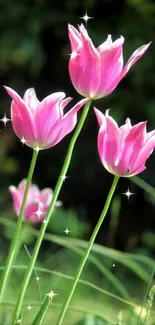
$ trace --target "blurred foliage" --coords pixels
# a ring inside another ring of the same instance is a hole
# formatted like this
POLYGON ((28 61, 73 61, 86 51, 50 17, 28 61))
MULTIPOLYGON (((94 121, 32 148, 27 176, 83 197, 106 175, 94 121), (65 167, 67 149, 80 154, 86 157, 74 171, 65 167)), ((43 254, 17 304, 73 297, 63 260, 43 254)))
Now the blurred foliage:
MULTIPOLYGON (((107 108, 111 107, 111 114, 122 124, 128 115, 133 123, 148 119, 148 130, 155 128, 155 100, 154 93, 155 49, 154 45, 155 37, 154 29, 155 25, 154 17, 155 7, 154 1, 148 0, 122 0, 118 2, 114 0, 92 0, 76 1, 66 0, 62 2, 46 0, 24 0, 20 1, 2 0, 0 4, 0 73, 1 85, 6 84, 12 87, 22 95, 26 89, 32 86, 36 89, 37 95, 41 99, 52 92, 62 90, 74 98, 74 102, 80 98, 71 84, 68 71, 68 55, 70 48, 67 32, 67 22, 71 22, 75 26, 83 21, 79 17, 83 16, 86 10, 89 16, 95 17, 88 21, 88 31, 97 47, 111 33, 115 40, 120 34, 125 37, 124 50, 124 63, 136 48, 152 40, 152 45, 144 56, 135 65, 113 93, 105 99, 95 101, 95 106, 103 111, 107 108)), ((89 222, 94 226, 102 208, 112 177, 102 167, 98 157, 96 145, 97 125, 92 109, 89 115, 84 128, 77 143, 68 176, 60 195, 65 207, 75 209, 83 223, 89 218, 89 222)), ((31 149, 23 147, 12 132, 10 123, 4 128, 1 121, 2 132, 0 134, 0 149, 1 195, 6 195, 2 207, 7 201, 7 188, 11 183, 17 185, 22 178, 26 177, 32 153, 31 149)), ((118 224, 115 242, 117 248, 126 249, 130 240, 135 234, 138 239, 145 228, 155 229, 154 215, 155 211, 155 206, 151 206, 148 218, 145 218, 149 203, 143 192, 136 187, 132 187, 136 194, 132 199, 132 217, 128 201, 121 197, 120 218, 118 224)), ((70 138, 70 134, 59 145, 41 153, 37 165, 34 181, 42 187, 47 186, 54 187, 61 167, 70 138)), ((143 179, 155 186, 154 166, 155 162, 155 155, 153 154, 147 164, 148 168, 142 175, 143 179)), ((1 97, 0 116, 2 118, 5 112, 9 118, 10 112, 10 99, 2 86, 0 92, 1 97)), ((107 230, 109 226, 109 220, 107 216, 104 226, 103 234, 98 236, 98 240, 104 244, 107 243, 107 230)), ((129 180, 121 180, 118 190, 118 194, 124 193, 129 185, 129 180)))
MULTIPOLYGON (((105 325, 118 324, 137 325, 139 314, 141 310, 141 304, 147 288, 150 277, 151 271, 154 261, 141 255, 124 253, 98 245, 94 245, 91 255, 81 277, 70 306, 64 320, 64 325, 92 325, 105 325), (119 280, 126 289, 129 294, 129 298, 125 299, 114 284, 107 276, 102 269, 98 269, 99 262, 104 267, 119 280), (115 261, 115 267, 110 268, 109 259, 112 265, 115 261), (93 255, 96 258, 92 264, 93 255)), ((35 317, 43 301, 45 296, 51 288, 57 294, 53 299, 46 314, 45 321, 46 325, 56 324, 56 322, 60 308, 67 294, 78 264, 79 264, 78 247, 85 248, 88 242, 71 237, 54 235, 47 232, 44 239, 48 242, 48 251, 45 253, 42 248, 33 273, 24 302, 23 309, 23 325, 31 324, 35 317), (57 243, 61 248, 54 250, 53 243, 57 243), (33 308, 29 311, 27 308, 29 305, 33 308), (35 281, 38 276, 40 281, 35 281)), ((40 233, 30 225, 25 223, 24 232, 32 241, 27 244, 25 250, 24 246, 26 242, 25 237, 21 236, 20 241, 20 253, 13 268, 11 278, 3 302, 3 311, 0 316, 0 323, 3 325, 9 325, 13 308, 19 291, 19 285, 22 279, 24 271, 27 267, 33 249, 35 238, 40 233)), ((16 222, 8 219, 0 218, 0 224, 11 231, 15 230, 16 222)), ((149 325, 153 325, 155 318, 154 309, 152 308, 149 319, 149 325)), ((141 315, 141 320, 138 325, 143 325, 146 309, 144 308, 141 315)), ((1 266, 0 271, 4 268, 1 266)))

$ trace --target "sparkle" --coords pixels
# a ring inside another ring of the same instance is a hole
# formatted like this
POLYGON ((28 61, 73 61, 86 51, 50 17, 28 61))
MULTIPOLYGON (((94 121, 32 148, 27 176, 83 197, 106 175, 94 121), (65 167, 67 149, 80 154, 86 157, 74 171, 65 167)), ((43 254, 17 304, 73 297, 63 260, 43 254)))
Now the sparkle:
POLYGON ((38 283, 41 279, 41 278, 37 276, 36 278, 35 278, 38 283))
POLYGON ((20 141, 21 141, 23 145, 27 142, 26 141, 24 137, 22 137, 20 141))
POLYGON ((47 294, 45 295, 47 296, 52 300, 53 297, 57 295, 58 294, 55 294, 52 290, 47 294))
POLYGON ((86 10, 84 17, 83 15, 83 17, 79 17, 79 18, 84 20, 87 25, 88 20, 95 18, 93 17, 89 17, 86 10))
POLYGON ((70 231, 68 228, 67 228, 63 231, 66 233, 67 236, 70 231))
POLYGON ((79 55, 81 55, 77 53, 75 49, 71 54, 69 54, 71 58, 75 60, 75 58, 79 55))
POLYGON ((41 149, 38 145, 33 149, 37 152, 39 152, 41 149))
POLYGON ((39 219, 42 214, 43 213, 39 207, 38 210, 35 212, 37 215, 39 219))
POLYGON ((47 221, 46 218, 45 220, 44 218, 43 223, 45 223, 46 225, 47 221))
POLYGON ((114 267, 115 267, 115 264, 111 265, 114 267))
POLYGON ((124 193, 121 194, 128 196, 127 197, 129 201, 130 196, 136 194, 131 192, 130 191, 128 187, 128 190, 124 193))
POLYGON ((32 308, 31 304, 30 306, 29 304, 26 308, 30 311, 32 308))
POLYGON ((7 122, 12 120, 10 118, 9 120, 6 116, 6 113, 2 119, 0 119, 0 122, 1 120, 4 124, 6 128, 6 126, 7 122))
POLYGON ((21 319, 17 319, 16 324, 21 324, 22 320, 21 319))
POLYGON ((65 182, 66 177, 67 178, 69 177, 65 175, 63 175, 59 178, 62 178, 65 182))

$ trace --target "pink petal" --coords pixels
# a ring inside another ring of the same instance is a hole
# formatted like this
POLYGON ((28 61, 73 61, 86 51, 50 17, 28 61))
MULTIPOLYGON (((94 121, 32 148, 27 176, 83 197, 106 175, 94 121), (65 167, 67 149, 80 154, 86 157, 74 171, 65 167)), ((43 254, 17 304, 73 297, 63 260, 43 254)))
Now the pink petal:
POLYGON ((68 97, 68 98, 63 99, 60 104, 62 115, 61 113, 61 118, 63 115, 63 111, 66 106, 73 98, 72 97, 68 97))
POLYGON ((94 111, 96 115, 99 126, 103 125, 101 124, 104 123, 105 123, 105 115, 100 111, 94 107, 94 111))
POLYGON ((43 205, 42 207, 39 201, 37 202, 33 202, 26 206, 24 213, 24 219, 28 221, 35 222, 40 222, 44 217, 46 212, 43 209, 43 205), (37 211, 40 210, 40 212, 42 212, 40 216, 37 215, 37 211))
POLYGON ((97 49, 100 54, 105 51, 110 49, 112 45, 113 42, 112 41, 111 35, 108 35, 107 40, 106 38, 106 42, 105 40, 100 46, 99 45, 97 49))
POLYGON ((69 24, 68 25, 68 29, 69 37, 71 45, 71 49, 72 51, 76 51, 77 48, 81 42, 81 36, 77 29, 73 26, 69 24))
POLYGON ((115 162, 118 154, 118 148, 119 134, 119 130, 116 122, 110 116, 106 116, 106 124, 104 123, 101 125, 98 136, 98 147, 99 155, 104 166, 107 170, 111 170, 115 166, 115 162))
POLYGON ((38 144, 43 145, 43 147, 46 147, 47 139, 52 128, 55 124, 62 116, 62 111, 61 102, 64 97, 65 97, 65 93, 61 92, 59 92, 51 95, 45 98, 39 105, 36 114, 35 118, 35 122, 37 133, 37 140, 38 144))
POLYGON ((27 89, 24 95, 23 99, 26 104, 27 105, 28 105, 33 115, 34 114, 35 114, 37 108, 40 102, 39 101, 36 96, 36 94, 34 88, 29 88, 31 89, 27 89))
POLYGON ((80 92, 83 96, 88 97, 94 97, 95 94, 100 82, 100 65, 101 67, 100 57, 98 52, 94 46, 85 29, 83 25, 82 24, 79 28, 81 36, 82 43, 78 49, 77 55, 75 58, 71 56, 69 62, 69 71, 72 82, 79 93, 80 92))
POLYGON ((41 191, 40 192, 39 199, 44 205, 44 207, 48 207, 50 204, 53 194, 53 192, 51 188, 46 188, 41 191))
POLYGON ((122 154, 124 150, 124 144, 127 136, 132 127, 131 124, 130 119, 128 118, 125 123, 125 124, 120 127, 119 130, 119 141, 118 145, 119 145, 118 153, 115 164, 116 168, 117 169, 118 169, 119 163, 122 158, 122 154))
POLYGON ((77 120, 77 112, 89 99, 88 100, 87 98, 80 101, 66 114, 65 114, 63 118, 57 121, 51 130, 48 136, 47 146, 50 147, 55 145, 59 142, 69 133, 73 130, 76 124, 77 120))
MULTIPOLYGON (((33 199, 38 197, 40 192, 39 189, 37 185, 31 184, 29 189, 27 197, 26 204, 29 204, 33 199)), ((23 199, 26 186, 26 181, 27 183, 26 179, 25 179, 21 181, 18 187, 18 192, 21 197, 21 202, 23 199)))
POLYGON ((9 189, 10 194, 12 195, 14 209, 17 216, 18 215, 20 211, 22 200, 22 198, 19 192, 15 186, 10 186, 9 189))
POLYGON ((108 116, 106 118, 106 129, 105 144, 105 148, 103 148, 104 156, 106 158, 104 158, 108 166, 110 166, 110 168, 113 168, 114 165, 118 155, 119 134, 119 132, 118 125, 112 117, 108 116))
MULTIPOLYGON (((35 195, 36 197, 39 193, 39 189, 37 185, 33 184, 31 184, 29 190, 28 195, 30 192, 33 197, 35 195)), ((18 191, 23 195, 26 187, 26 183, 27 181, 28 180, 24 179, 19 183, 18 187, 18 191)))
MULTIPOLYGON (((122 46, 124 42, 124 38, 120 37, 118 40, 113 43, 112 44, 110 48, 104 49, 101 53, 100 51, 101 63, 101 76, 100 85, 97 91, 97 96, 98 98, 108 94, 113 91, 113 85, 114 83, 119 77, 123 67, 123 59, 122 46)), ((101 51, 99 46, 98 50, 101 51)))
POLYGON ((132 65, 136 63, 136 61, 140 59, 144 54, 148 48, 150 46, 151 42, 147 44, 140 47, 133 53, 124 67, 120 76, 120 80, 124 77, 132 66, 132 65))
POLYGON ((10 96, 13 100, 11 106, 11 118, 12 124, 14 131, 19 138, 24 138, 28 144, 32 144, 35 140, 36 131, 35 130, 35 126, 33 122, 33 118, 32 113, 27 105, 15 91, 8 87, 5 87, 5 88, 10 96))
POLYGON ((19 183, 18 188, 18 190, 23 190, 24 192, 25 189, 27 180, 25 179, 24 179, 19 183))
POLYGON ((133 171, 132 170, 132 174, 131 172, 127 175, 124 176, 127 177, 131 177, 137 175, 145 170, 147 168, 143 165, 141 166, 137 169, 133 171))
MULTIPOLYGON (((117 166, 116 167, 117 172, 121 175, 126 175, 124 174, 132 173, 132 166, 134 163, 140 151, 143 146, 146 139, 146 122, 141 122, 131 128, 124 139, 122 147, 122 149, 120 152, 117 166)), ((120 141, 122 141, 121 138, 120 141)))
POLYGON ((143 146, 140 152, 135 161, 134 166, 133 164, 132 169, 134 172, 140 168, 142 167, 140 166, 144 166, 146 161, 149 157, 152 152, 152 151, 155 147, 155 135, 154 135, 150 138, 149 138, 143 146))

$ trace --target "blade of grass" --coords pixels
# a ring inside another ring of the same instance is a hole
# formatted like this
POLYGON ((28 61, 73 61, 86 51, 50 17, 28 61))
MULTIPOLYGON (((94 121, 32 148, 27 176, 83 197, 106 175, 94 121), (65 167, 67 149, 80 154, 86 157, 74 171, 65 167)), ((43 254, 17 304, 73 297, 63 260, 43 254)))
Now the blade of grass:
POLYGON ((32 325, 41 325, 43 320, 44 320, 45 315, 47 311, 52 300, 48 295, 47 295, 42 304, 41 307, 38 312, 35 318, 32 323, 32 325))
MULTIPOLYGON (((126 304, 134 307, 139 306, 133 303, 133 302, 120 297, 112 293, 107 290, 105 290, 101 288, 96 285, 91 283, 88 281, 80 279, 79 282, 80 283, 85 285, 103 294, 110 296, 110 297, 115 299, 126 304)), ((45 268, 40 267, 36 267, 36 269, 40 272, 42 272, 58 276, 64 278, 68 280, 73 280, 74 278, 74 277, 54 270, 50 270, 45 268)), ((12 268, 15 269, 22 269, 24 270, 28 267, 25 265, 13 265, 12 268)), ((4 269, 2 268, 4 267, 0 267, 0 270, 4 269)))
MULTIPOLYGON (((42 297, 40 285, 38 280, 37 282, 39 295, 41 303, 43 302, 42 297)), ((29 258, 31 259, 31 256, 26 245, 24 245, 25 250, 29 258)), ((35 279, 39 278, 36 270, 36 266, 34 269, 35 278, 37 278, 35 279)))
MULTIPOLYGON (((124 299, 112 293, 107 290, 103 289, 92 283, 86 280, 80 279, 79 278, 79 283, 91 288, 99 292, 112 298, 125 304, 130 306, 139 308, 139 305, 136 304, 131 301, 124 299)), ((37 266, 36 265, 36 270, 44 273, 58 276, 68 280, 73 280, 74 278, 73 276, 60 272, 37 266)), ((13 264, 12 269, 16 269, 25 270, 27 267, 27 265, 14 265, 13 264)), ((4 268, 5 267, 0 267, 0 270, 3 270, 4 268)), ((152 314, 155 314, 155 311, 152 311, 152 314)), ((6 304, 8 303, 6 302, 5 302, 6 304)), ((39 306, 39 303, 38 304, 39 306)))
MULTIPOLYGON (((126 299, 130 299, 130 294, 129 296, 128 292, 119 279, 106 267, 94 256, 92 255, 90 255, 88 260, 98 268, 101 273, 111 282, 116 289, 122 296, 122 297, 126 299)), ((66 240, 64 243, 63 241, 63 246, 64 246, 69 249, 75 252, 79 255, 82 256, 83 254, 83 249, 75 247, 75 246, 68 244, 68 243, 66 240)))
POLYGON ((131 177, 130 180, 145 191, 146 192, 151 195, 155 198, 155 188, 154 188, 139 177, 137 176, 133 176, 135 177, 131 177))
MULTIPOLYGON (((112 324, 116 325, 116 321, 111 319, 106 315, 104 315, 99 312, 95 310, 89 309, 79 306, 74 305, 70 305, 68 309, 71 310, 75 311, 79 313, 88 314, 93 315, 99 317, 108 322, 110 323, 108 324, 112 324)), ((2 302, 2 305, 5 306, 15 307, 16 304, 13 302, 2 302)), ((63 305, 58 303, 54 303, 48 308, 56 308, 60 309, 62 306, 63 305)), ((39 307, 37 306, 41 304, 40 303, 36 302, 32 304, 31 304, 33 308, 35 307, 39 307)), ((25 303, 23 306, 24 307, 26 307, 25 303)))
MULTIPOLYGON (((149 282, 150 277, 150 273, 143 270, 139 264, 132 260, 132 262, 128 257, 128 253, 121 252, 113 249, 98 245, 99 244, 94 244, 92 250, 94 252, 102 254, 102 255, 112 259, 124 265, 128 268, 132 270, 140 279, 147 283, 149 282)), ((69 237, 66 240, 66 237, 61 237, 47 233, 44 236, 44 240, 45 240, 56 243, 58 245, 67 247, 68 249, 72 249, 73 245, 84 249, 87 245, 87 241, 82 240, 69 237)), ((13 221, 5 219, 6 218, 0 218, 0 223, 6 225, 6 226, 15 227, 15 223, 13 221)), ((32 234, 38 237, 39 233, 40 232, 27 226, 27 231, 32 234)), ((133 254, 134 257, 137 254, 133 254)))

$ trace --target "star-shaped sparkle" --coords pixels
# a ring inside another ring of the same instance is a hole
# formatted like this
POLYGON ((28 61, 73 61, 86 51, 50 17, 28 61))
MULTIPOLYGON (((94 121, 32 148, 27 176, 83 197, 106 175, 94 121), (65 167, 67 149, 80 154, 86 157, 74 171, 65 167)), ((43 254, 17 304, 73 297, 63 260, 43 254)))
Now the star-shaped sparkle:
POLYGON ((79 55, 81 55, 77 53, 75 49, 71 54, 69 54, 71 58, 75 60, 75 58, 79 55))
POLYGON ((127 197, 129 201, 130 196, 136 194, 131 192, 130 193, 129 187, 125 193, 122 193, 122 194, 127 196, 127 197))
POLYGON ((62 178, 65 182, 66 177, 67 179, 68 177, 69 176, 63 175, 59 177, 62 178))
POLYGON ((35 212, 37 215, 39 219, 42 214, 43 213, 39 207, 38 210, 35 212))
POLYGON ((9 120, 6 116, 6 113, 2 119, 0 119, 0 122, 1 120, 4 124, 6 128, 7 121, 8 122, 12 120, 10 118, 9 120))
POLYGON ((93 17, 89 17, 86 10, 84 17, 83 15, 83 17, 79 17, 79 18, 84 20, 87 25, 88 20, 95 18, 93 17))
POLYGON ((35 278, 38 283, 41 279, 41 278, 37 276, 36 278, 35 278))
POLYGON ((26 308, 30 311, 32 308, 31 304, 30 306, 29 304, 26 308))
POLYGON ((42 149, 37 145, 34 149, 37 153, 42 149))
POLYGON ((20 142, 24 145, 26 142, 26 140, 23 136, 20 140, 20 142))
POLYGON ((52 290, 47 294, 45 295, 47 296, 52 300, 53 297, 57 295, 58 294, 55 294, 52 290))
POLYGON ((66 234, 67 235, 68 235, 70 231, 67 227, 64 231, 66 234))

